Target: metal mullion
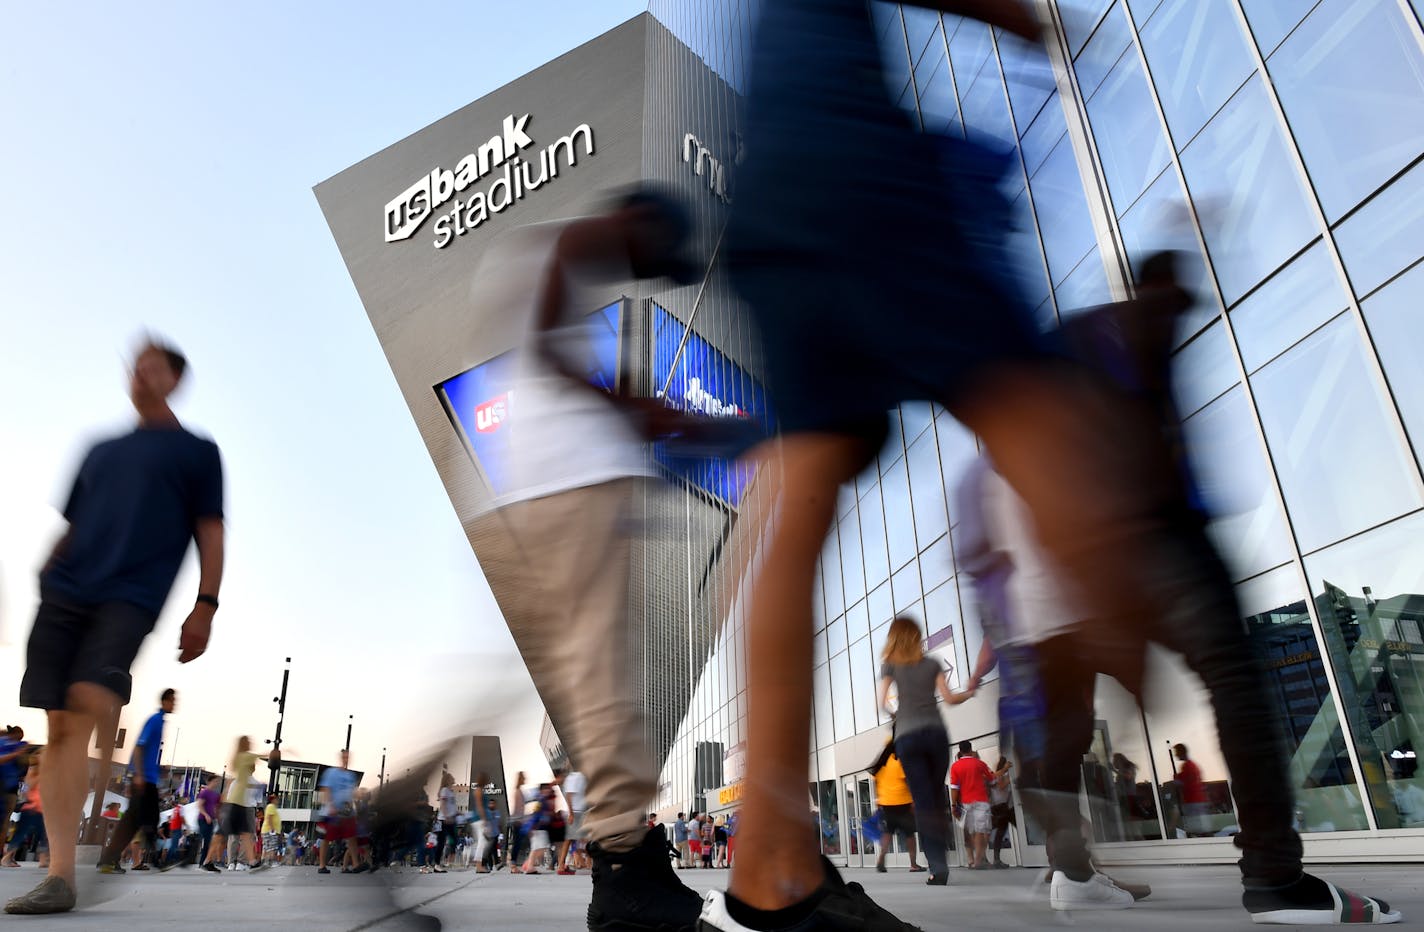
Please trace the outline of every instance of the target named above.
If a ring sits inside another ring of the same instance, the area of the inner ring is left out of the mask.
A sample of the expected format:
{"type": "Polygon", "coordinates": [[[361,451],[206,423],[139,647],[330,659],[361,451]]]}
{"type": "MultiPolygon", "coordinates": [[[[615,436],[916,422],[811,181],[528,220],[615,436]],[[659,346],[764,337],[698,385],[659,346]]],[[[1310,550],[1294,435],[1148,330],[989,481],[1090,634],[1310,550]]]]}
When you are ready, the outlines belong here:
{"type": "MultiPolygon", "coordinates": [[[[1104,246],[1104,234],[1115,260],[1117,277],[1108,276],[1110,289],[1115,297],[1120,298],[1133,294],[1132,277],[1111,196],[1106,185],[1106,177],[1086,109],[1086,100],[1078,83],[1060,12],[1056,6],[1051,7],[1052,42],[1047,44],[1049,56],[1054,65],[1061,105],[1064,109],[1067,137],[1073,146],[1090,213],[1094,221],[1094,234],[1106,273],[1110,268],[1104,246]],[[1095,203],[1090,191],[1096,191],[1099,200],[1095,203]],[[1087,161],[1088,174],[1084,170],[1084,155],[1087,161]]],[[[1055,283],[1050,269],[1050,285],[1055,294],[1059,283],[1055,283]]]]}

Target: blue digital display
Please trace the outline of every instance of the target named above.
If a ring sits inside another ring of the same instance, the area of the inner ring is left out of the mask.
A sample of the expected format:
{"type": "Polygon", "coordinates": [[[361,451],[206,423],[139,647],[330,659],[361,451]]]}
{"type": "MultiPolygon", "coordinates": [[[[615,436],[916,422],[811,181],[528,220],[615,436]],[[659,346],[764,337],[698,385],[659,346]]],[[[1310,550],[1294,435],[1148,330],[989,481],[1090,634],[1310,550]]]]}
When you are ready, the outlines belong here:
{"type": "MultiPolygon", "coordinates": [[[[513,393],[517,373],[517,351],[509,351],[437,385],[437,392],[495,495],[509,493],[513,481],[509,459],[510,432],[507,427],[518,414],[513,393]]],[[[618,373],[619,339],[622,302],[609,305],[590,317],[594,327],[586,377],[590,383],[607,391],[614,390],[618,373]]]]}
{"type": "MultiPolygon", "coordinates": [[[[662,307],[653,305],[653,384],[658,392],[667,384],[663,399],[669,406],[691,414],[714,418],[732,417],[749,419],[764,427],[767,410],[763,388],[741,368],[695,332],[689,333],[683,323],[662,307]]],[[[706,492],[736,507],[752,475],[750,468],[733,460],[721,458],[677,456],[673,445],[657,444],[653,456],[661,466],[693,483],[706,492]]]]}

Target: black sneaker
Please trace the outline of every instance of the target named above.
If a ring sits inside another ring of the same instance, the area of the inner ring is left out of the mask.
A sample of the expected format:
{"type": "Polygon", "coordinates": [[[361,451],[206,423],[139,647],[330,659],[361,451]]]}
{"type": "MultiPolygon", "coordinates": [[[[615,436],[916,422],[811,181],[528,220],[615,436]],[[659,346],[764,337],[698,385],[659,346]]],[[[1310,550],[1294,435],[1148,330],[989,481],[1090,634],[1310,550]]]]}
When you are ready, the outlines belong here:
{"type": "Polygon", "coordinates": [[[222,873],[221,868],[212,862],[206,862],[202,865],[201,869],[208,872],[217,873],[222,873]]]}
{"type": "Polygon", "coordinates": [[[590,932],[694,932],[702,906],[701,897],[681,882],[666,855],[667,841],[663,826],[659,825],[650,829],[639,846],[628,852],[609,852],[595,842],[588,847],[592,857],[593,895],[587,914],[587,926],[590,932]]]}
{"type": "Polygon", "coordinates": [[[329,868],[323,867],[319,867],[317,874],[330,874],[331,872],[329,868]]]}
{"type": "Polygon", "coordinates": [[[1289,885],[1269,887],[1254,884],[1248,880],[1243,896],[1243,904],[1254,922],[1263,924],[1304,925],[1391,924],[1401,922],[1402,914],[1383,901],[1351,892],[1304,872],[1298,879],[1289,885]]]}
{"type": "MultiPolygon", "coordinates": [[[[827,878],[816,895],[820,899],[809,916],[783,932],[924,932],[919,927],[903,922],[871,900],[859,883],[845,883],[830,862],[823,857],[822,862],[827,878]]],[[[713,890],[707,893],[698,927],[699,932],[757,932],[733,919],[728,910],[727,896],[723,891],[713,890]]]]}
{"type": "Polygon", "coordinates": [[[131,868],[132,871],[140,872],[143,871],[148,871],[151,869],[145,864],[139,864],[131,868]]]}

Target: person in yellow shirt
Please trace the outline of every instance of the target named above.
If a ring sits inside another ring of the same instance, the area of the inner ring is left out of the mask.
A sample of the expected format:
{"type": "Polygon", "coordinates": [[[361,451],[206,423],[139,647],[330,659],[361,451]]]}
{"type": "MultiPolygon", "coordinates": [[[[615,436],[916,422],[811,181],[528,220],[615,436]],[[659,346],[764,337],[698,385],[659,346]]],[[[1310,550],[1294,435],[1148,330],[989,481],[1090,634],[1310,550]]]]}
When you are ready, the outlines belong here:
{"type": "Polygon", "coordinates": [[[282,824],[278,809],[276,794],[269,794],[262,821],[263,844],[262,849],[264,862],[274,863],[278,862],[282,839],[282,824]]]}
{"type": "Polygon", "coordinates": [[[916,830],[912,799],[903,767],[894,752],[893,741],[887,743],[881,754],[869,769],[875,781],[875,793],[884,829],[875,867],[878,872],[886,872],[885,859],[888,848],[894,836],[898,834],[910,858],[910,873],[922,872],[927,869],[917,864],[916,830]]]}

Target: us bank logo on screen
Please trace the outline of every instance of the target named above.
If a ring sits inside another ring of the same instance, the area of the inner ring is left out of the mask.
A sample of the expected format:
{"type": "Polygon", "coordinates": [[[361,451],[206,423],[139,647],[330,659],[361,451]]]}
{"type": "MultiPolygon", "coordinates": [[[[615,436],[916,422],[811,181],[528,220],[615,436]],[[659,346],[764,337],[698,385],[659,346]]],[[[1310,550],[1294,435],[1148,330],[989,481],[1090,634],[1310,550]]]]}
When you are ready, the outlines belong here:
{"type": "Polygon", "coordinates": [[[581,124],[540,150],[528,130],[532,115],[513,116],[505,116],[499,133],[457,161],[451,169],[436,166],[384,207],[384,237],[386,244],[409,240],[429,220],[435,216],[433,244],[438,250],[483,225],[565,171],[578,165],[580,147],[585,158],[595,155],[594,136],[589,124],[581,124]]]}

